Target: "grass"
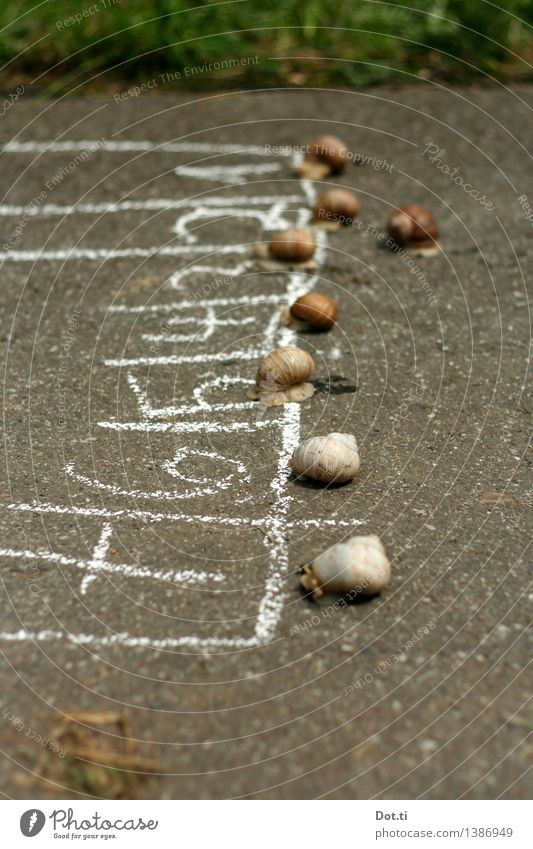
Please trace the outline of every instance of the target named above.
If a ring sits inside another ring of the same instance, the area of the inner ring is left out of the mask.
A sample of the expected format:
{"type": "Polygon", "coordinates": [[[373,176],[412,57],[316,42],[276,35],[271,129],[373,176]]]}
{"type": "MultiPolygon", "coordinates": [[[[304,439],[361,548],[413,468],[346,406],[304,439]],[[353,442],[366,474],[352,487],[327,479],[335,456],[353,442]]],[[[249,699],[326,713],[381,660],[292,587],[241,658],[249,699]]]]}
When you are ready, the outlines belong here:
{"type": "Polygon", "coordinates": [[[361,86],[394,80],[410,81],[417,76],[461,82],[492,77],[499,79],[531,79],[533,0],[500,0],[504,9],[487,0],[404,0],[400,2],[373,0],[273,0],[268,4],[245,0],[224,0],[210,3],[191,0],[58,0],[4,0],[0,6],[0,86],[7,92],[17,80],[49,94],[119,89],[168,74],[170,79],[154,87],[158,92],[178,84],[187,88],[292,85],[336,85],[361,86]],[[197,69],[217,63],[222,67],[197,69]]]}

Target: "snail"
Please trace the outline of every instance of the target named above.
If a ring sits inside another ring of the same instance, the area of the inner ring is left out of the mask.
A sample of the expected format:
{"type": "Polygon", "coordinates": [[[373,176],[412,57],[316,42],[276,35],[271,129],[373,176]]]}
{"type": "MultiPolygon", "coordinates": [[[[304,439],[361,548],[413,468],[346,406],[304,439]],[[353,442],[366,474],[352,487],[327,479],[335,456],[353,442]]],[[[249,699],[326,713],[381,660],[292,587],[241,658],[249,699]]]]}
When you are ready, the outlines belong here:
{"type": "Polygon", "coordinates": [[[291,228],[275,234],[269,244],[268,249],[270,254],[274,259],[286,262],[290,262],[303,263],[310,259],[314,254],[316,247],[314,237],[310,230],[303,228],[291,228]]]}
{"type": "Polygon", "coordinates": [[[312,437],[303,441],[295,450],[289,462],[290,469],[299,476],[304,476],[327,484],[348,482],[356,475],[360,467],[360,460],[357,443],[355,437],[349,434],[337,433],[331,433],[323,437],[312,437]]]}
{"type": "Polygon", "coordinates": [[[304,573],[301,578],[301,584],[305,590],[312,592],[314,599],[319,599],[326,593],[335,593],[371,596],[379,593],[389,583],[391,575],[391,567],[383,545],[376,535],[350,537],[346,542],[336,544],[321,554],[310,564],[303,567],[304,573]]]}
{"type": "Polygon", "coordinates": [[[355,194],[347,189],[336,188],[326,190],[319,195],[313,210],[312,219],[314,224],[336,228],[342,225],[350,226],[355,218],[359,215],[361,206],[359,200],[355,194]]]}
{"type": "Polygon", "coordinates": [[[439,234],[436,220],[430,211],[418,205],[408,205],[395,210],[389,218],[388,227],[389,234],[398,245],[420,247],[426,246],[433,247],[439,234]]]}
{"type": "Polygon", "coordinates": [[[248,391],[248,397],[255,400],[259,400],[266,406],[278,406],[290,402],[300,402],[314,395],[314,386],[310,383],[306,382],[314,370],[314,362],[310,354],[296,347],[281,347],[266,355],[261,361],[256,376],[256,387],[248,391]]]}
{"type": "Polygon", "coordinates": [[[344,169],[348,156],[348,151],[343,142],[334,136],[324,135],[306,145],[306,151],[304,161],[296,168],[300,176],[309,179],[320,179],[333,173],[338,173],[344,169]]]}
{"type": "Polygon", "coordinates": [[[335,324],[338,312],[338,305],[335,300],[325,295],[315,292],[311,292],[300,297],[294,302],[290,308],[290,318],[302,322],[304,322],[313,327],[324,330],[329,329],[335,324]]]}

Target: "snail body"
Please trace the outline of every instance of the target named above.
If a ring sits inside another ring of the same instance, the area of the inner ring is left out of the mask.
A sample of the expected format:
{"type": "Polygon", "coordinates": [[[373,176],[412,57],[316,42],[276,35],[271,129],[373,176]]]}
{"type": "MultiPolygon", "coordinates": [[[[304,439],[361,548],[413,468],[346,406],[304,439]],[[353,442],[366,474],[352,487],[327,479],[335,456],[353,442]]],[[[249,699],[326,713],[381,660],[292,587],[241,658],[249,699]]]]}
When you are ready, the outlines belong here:
{"type": "Polygon", "coordinates": [[[304,322],[319,329],[326,330],[331,328],[335,323],[338,312],[338,304],[334,299],[316,292],[311,292],[300,297],[294,302],[290,308],[290,315],[292,319],[304,322]]]}
{"type": "Polygon", "coordinates": [[[267,355],[261,360],[256,376],[256,386],[248,392],[248,397],[260,401],[267,406],[278,406],[290,402],[300,402],[314,395],[314,386],[310,383],[306,382],[313,372],[314,368],[314,362],[310,354],[296,347],[281,347],[267,355]]]}
{"type": "Polygon", "coordinates": [[[433,244],[439,235],[437,224],[435,218],[431,212],[423,207],[416,205],[407,205],[394,211],[389,218],[388,227],[389,234],[397,244],[405,246],[420,246],[426,244],[433,244]]]}
{"type": "Polygon", "coordinates": [[[271,256],[275,259],[284,262],[291,262],[302,263],[310,260],[314,253],[316,248],[315,240],[311,231],[305,228],[291,228],[275,234],[269,244],[268,249],[271,256]]]}
{"type": "Polygon", "coordinates": [[[353,435],[340,433],[331,433],[324,437],[312,437],[303,441],[295,450],[289,462],[289,466],[295,474],[313,479],[326,484],[337,483],[345,483],[353,479],[360,467],[360,460],[357,443],[353,435]]]}
{"type": "Polygon", "coordinates": [[[355,218],[359,215],[361,207],[359,200],[355,194],[347,189],[337,188],[332,188],[326,190],[319,195],[313,210],[312,219],[314,224],[337,227],[343,225],[350,226],[355,218]]]}
{"type": "Polygon", "coordinates": [[[348,156],[348,151],[344,143],[335,136],[324,135],[307,144],[304,160],[298,167],[299,176],[310,179],[318,179],[342,171],[345,166],[348,156]]]}
{"type": "Polygon", "coordinates": [[[391,575],[391,566],[383,545],[376,535],[350,537],[346,542],[339,543],[328,549],[304,567],[304,573],[301,578],[301,584],[305,590],[312,592],[315,599],[321,598],[325,593],[356,594],[368,596],[378,594],[389,583],[391,575]]]}

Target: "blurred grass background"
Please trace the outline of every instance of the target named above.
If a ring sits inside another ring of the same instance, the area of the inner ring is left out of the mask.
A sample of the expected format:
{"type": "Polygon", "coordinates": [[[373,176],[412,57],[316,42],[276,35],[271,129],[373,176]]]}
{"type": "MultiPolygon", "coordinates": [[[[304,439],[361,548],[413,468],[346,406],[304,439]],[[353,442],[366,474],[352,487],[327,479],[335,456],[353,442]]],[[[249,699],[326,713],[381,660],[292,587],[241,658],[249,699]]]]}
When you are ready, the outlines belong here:
{"type": "Polygon", "coordinates": [[[155,94],[177,87],[222,89],[231,87],[287,85],[317,86],[334,85],[359,87],[389,81],[412,82],[415,76],[459,83],[493,77],[502,80],[531,80],[533,0],[500,0],[501,7],[487,0],[408,0],[397,2],[370,0],[231,0],[210,3],[192,0],[17,0],[2,0],[0,7],[0,86],[4,92],[23,81],[28,90],[51,95],[121,90],[164,73],[175,74],[205,64],[243,59],[245,64],[186,75],[182,80],[157,85],[155,94]],[[77,14],[82,20],[67,21],[77,14]]]}

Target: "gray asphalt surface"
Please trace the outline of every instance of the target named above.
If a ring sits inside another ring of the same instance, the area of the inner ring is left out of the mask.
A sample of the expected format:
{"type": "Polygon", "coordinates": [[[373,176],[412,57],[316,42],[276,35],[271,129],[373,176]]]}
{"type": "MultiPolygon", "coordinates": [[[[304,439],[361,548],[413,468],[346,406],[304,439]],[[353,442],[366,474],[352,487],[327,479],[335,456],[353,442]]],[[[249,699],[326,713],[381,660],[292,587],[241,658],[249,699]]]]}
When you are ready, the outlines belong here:
{"type": "MultiPolygon", "coordinates": [[[[362,92],[275,91],[125,100],[19,101],[2,120],[1,143],[93,140],[103,147],[71,165],[84,145],[67,150],[13,147],[1,154],[2,292],[3,392],[6,471],[1,516],[1,791],[10,798],[88,796],[66,770],[74,749],[61,758],[35,738],[56,739],[64,714],[126,711],[135,758],[157,761],[159,774],[124,791],[153,798],[525,798],[530,792],[526,771],[532,755],[527,714],[528,522],[533,498],[526,451],[532,411],[527,389],[530,318],[527,291],[533,241],[527,206],[533,199],[530,157],[532,88],[448,91],[432,87],[362,92]],[[276,318],[287,300],[288,285],[305,289],[305,277],[261,271],[249,260],[254,243],[265,238],[265,222],[241,213],[256,208],[250,198],[293,196],[283,214],[293,223],[309,203],[287,157],[251,153],[245,146],[299,145],[328,130],[367,160],[330,181],[357,190],[363,205],[360,227],[329,234],[314,286],[340,301],[338,325],[331,333],[293,336],[316,357],[316,394],[299,409],[301,435],[349,430],[359,441],[363,468],[353,484],[326,491],[284,476],[287,446],[297,430],[290,412],[240,409],[262,345],[287,340],[276,318]],[[345,606],[310,602],[298,589],[298,570],[318,551],[356,532],[379,534],[393,559],[393,580],[381,597],[345,606]],[[379,248],[378,235],[393,207],[415,202],[432,208],[441,226],[443,251],[438,257],[409,261],[379,248]],[[172,232],[182,210],[141,208],[64,214],[69,205],[168,199],[188,203],[201,197],[227,203],[187,225],[192,237],[172,232]],[[277,169],[245,173],[243,183],[230,185],[220,172],[175,173],[175,168],[270,164],[277,169]],[[213,379],[206,396],[219,410],[176,413],[195,403],[194,388],[213,379]],[[210,299],[217,325],[184,324],[189,315],[204,320],[210,299]],[[198,253],[151,254],[149,249],[193,245],[198,253]],[[179,571],[210,572],[201,583],[169,576],[179,571]],[[112,424],[144,420],[158,429],[114,429],[112,424]],[[166,142],[191,144],[191,150],[157,150],[166,142]],[[238,152],[201,148],[194,145],[236,144],[238,152]],[[434,144],[449,174],[423,150],[434,144]],[[152,143],[138,150],[109,147],[133,141],[152,143]],[[189,266],[178,291],[167,280],[189,266]],[[251,263],[236,277],[230,273],[245,260],[251,263]],[[133,574],[120,564],[151,571],[133,574]]],[[[100,750],[123,746],[116,726],[96,725],[100,750]]]]}

